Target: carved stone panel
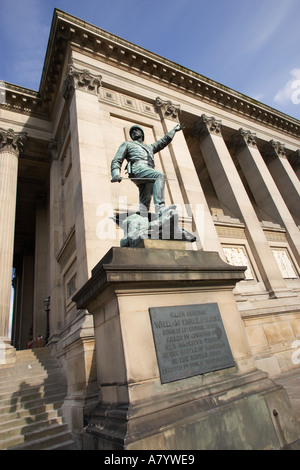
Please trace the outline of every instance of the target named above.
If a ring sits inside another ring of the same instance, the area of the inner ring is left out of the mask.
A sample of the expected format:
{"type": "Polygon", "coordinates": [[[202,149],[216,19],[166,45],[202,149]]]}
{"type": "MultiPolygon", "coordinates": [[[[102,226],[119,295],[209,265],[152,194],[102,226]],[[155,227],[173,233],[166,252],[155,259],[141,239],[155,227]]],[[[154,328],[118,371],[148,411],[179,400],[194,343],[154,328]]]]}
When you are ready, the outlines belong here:
{"type": "Polygon", "coordinates": [[[255,278],[251,265],[246,252],[245,247],[241,246],[224,246],[223,249],[228,263],[234,266],[247,266],[247,268],[245,272],[245,279],[248,280],[254,280],[255,278]]]}
{"type": "Polygon", "coordinates": [[[13,153],[18,156],[23,151],[25,142],[26,141],[27,133],[25,132],[16,132],[12,129],[0,129],[0,152],[3,151],[13,153]]]}
{"type": "Polygon", "coordinates": [[[85,69],[80,69],[70,64],[68,74],[65,80],[63,90],[63,95],[66,100],[70,99],[75,89],[79,89],[97,95],[99,88],[101,85],[102,75],[96,75],[85,69]]]}
{"type": "Polygon", "coordinates": [[[291,260],[289,257],[287,250],[284,248],[272,248],[272,251],[280,271],[283,277],[283,278],[288,279],[297,278],[298,276],[291,260]]]}

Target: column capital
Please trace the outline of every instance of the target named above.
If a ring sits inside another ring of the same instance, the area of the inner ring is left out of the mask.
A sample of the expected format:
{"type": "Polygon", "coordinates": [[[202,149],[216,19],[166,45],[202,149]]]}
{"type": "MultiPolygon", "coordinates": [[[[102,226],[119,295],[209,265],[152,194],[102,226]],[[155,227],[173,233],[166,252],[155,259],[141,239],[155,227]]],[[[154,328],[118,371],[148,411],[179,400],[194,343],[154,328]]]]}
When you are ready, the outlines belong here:
{"type": "Polygon", "coordinates": [[[158,111],[160,111],[163,117],[166,118],[179,122],[179,115],[181,111],[180,106],[181,105],[175,105],[169,100],[170,101],[165,101],[158,97],[157,97],[155,101],[155,105],[158,111]]]}
{"type": "Polygon", "coordinates": [[[238,132],[233,136],[232,142],[232,146],[237,150],[244,146],[256,148],[257,147],[256,140],[256,134],[252,132],[249,130],[245,130],[241,127],[238,132]]]}
{"type": "Polygon", "coordinates": [[[97,95],[99,88],[102,84],[102,76],[93,74],[87,69],[79,69],[73,65],[69,65],[68,72],[64,82],[63,91],[63,97],[67,100],[71,98],[73,94],[75,89],[79,89],[92,94],[97,95]]]}
{"type": "Polygon", "coordinates": [[[222,136],[221,130],[222,128],[222,121],[217,119],[213,117],[209,117],[204,114],[200,117],[200,118],[195,124],[195,133],[200,137],[210,134],[221,136],[222,136]]]}
{"type": "Polygon", "coordinates": [[[0,128],[0,152],[9,152],[15,154],[17,157],[23,150],[27,134],[26,132],[16,132],[12,129],[4,129],[0,128]]]}
{"type": "Polygon", "coordinates": [[[283,144],[277,141],[273,140],[271,140],[264,146],[261,152],[263,157],[266,162],[269,162],[273,160],[277,157],[282,157],[286,158],[286,153],[285,144],[283,144]]]}

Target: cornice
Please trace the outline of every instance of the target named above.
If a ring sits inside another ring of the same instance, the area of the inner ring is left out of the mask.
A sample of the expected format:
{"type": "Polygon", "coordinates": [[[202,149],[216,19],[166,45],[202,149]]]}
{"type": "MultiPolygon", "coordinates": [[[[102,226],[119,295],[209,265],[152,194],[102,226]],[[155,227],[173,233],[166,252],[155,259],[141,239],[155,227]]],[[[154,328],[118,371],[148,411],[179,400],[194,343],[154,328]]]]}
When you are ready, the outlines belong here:
{"type": "MultiPolygon", "coordinates": [[[[36,96],[37,105],[30,107],[28,112],[38,114],[43,117],[50,116],[55,97],[61,77],[63,65],[68,48],[68,44],[72,47],[79,47],[83,53],[101,58],[104,62],[113,64],[119,68],[160,83],[207,103],[212,104],[219,108],[295,136],[300,137],[300,121],[257,101],[160,56],[131,43],[108,32],[64,12],[56,9],[54,12],[43,70],[39,92],[36,96]]],[[[19,100],[26,95],[25,88],[23,93],[17,94],[19,100]]],[[[7,105],[12,106],[12,98],[7,105]]],[[[105,83],[105,76],[102,83],[105,83]]],[[[23,111],[22,106],[18,104],[23,111]]]]}
{"type": "MultiPolygon", "coordinates": [[[[53,64],[53,57],[57,58],[59,52],[66,47],[67,42],[80,47],[83,52],[101,57],[101,59],[136,74],[155,80],[168,85],[218,107],[259,122],[299,137],[300,133],[300,121],[203,76],[116,36],[91,24],[87,23],[60,10],[55,10],[49,43],[53,48],[55,55],[48,49],[45,64],[53,64]]],[[[41,85],[49,81],[47,67],[44,67],[44,74],[42,78],[41,85]]],[[[105,82],[105,76],[102,81],[105,82]]]]}
{"type": "Polygon", "coordinates": [[[1,108],[21,113],[46,119],[48,118],[48,111],[46,103],[44,103],[39,94],[39,92],[35,91],[19,86],[6,82],[2,82],[2,88],[4,91],[4,97],[2,101],[1,99],[0,106],[1,108]]]}

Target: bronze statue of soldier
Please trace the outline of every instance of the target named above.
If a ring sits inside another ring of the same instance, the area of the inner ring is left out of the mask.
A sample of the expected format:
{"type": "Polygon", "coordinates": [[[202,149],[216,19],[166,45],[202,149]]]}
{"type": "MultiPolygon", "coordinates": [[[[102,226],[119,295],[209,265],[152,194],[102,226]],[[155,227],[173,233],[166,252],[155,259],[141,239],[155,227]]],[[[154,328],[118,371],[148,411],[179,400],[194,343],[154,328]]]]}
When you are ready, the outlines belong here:
{"type": "Polygon", "coordinates": [[[123,142],[120,146],[116,154],[111,163],[111,170],[112,182],[121,182],[122,178],[120,174],[122,164],[125,159],[127,160],[126,168],[130,179],[136,184],[139,190],[140,213],[144,213],[149,211],[152,195],[156,214],[160,215],[165,208],[165,175],[161,172],[155,169],[154,154],[165,148],[171,142],[174,137],[176,132],[180,131],[184,127],[178,124],[169,132],[163,137],[151,145],[144,144],[144,130],[138,125],[133,125],[130,129],[129,133],[132,140],[131,142],[123,142]]]}

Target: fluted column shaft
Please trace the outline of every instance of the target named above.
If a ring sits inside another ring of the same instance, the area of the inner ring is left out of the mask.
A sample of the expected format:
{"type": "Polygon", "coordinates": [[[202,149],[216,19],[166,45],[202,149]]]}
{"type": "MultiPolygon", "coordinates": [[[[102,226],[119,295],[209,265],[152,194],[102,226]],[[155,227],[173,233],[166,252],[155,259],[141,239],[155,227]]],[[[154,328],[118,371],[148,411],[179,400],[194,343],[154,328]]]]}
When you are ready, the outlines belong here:
{"type": "Polygon", "coordinates": [[[256,136],[249,131],[240,129],[235,138],[237,148],[236,153],[237,159],[246,179],[258,206],[262,208],[266,213],[271,215],[276,220],[284,226],[286,230],[286,234],[289,244],[298,263],[300,262],[300,232],[273,178],[256,144],[256,136]]]}
{"type": "Polygon", "coordinates": [[[199,134],[199,143],[202,153],[204,159],[218,197],[225,205],[233,210],[235,214],[244,221],[247,238],[256,261],[266,288],[271,294],[286,287],[285,282],[279,270],[267,240],[237,170],[223,138],[221,130],[222,123],[214,118],[203,115],[197,124],[196,129],[199,134]]]}
{"type": "Polygon", "coordinates": [[[0,275],[0,340],[5,343],[8,337],[11,289],[14,240],[15,217],[18,164],[18,158],[26,137],[26,133],[16,133],[11,129],[5,130],[0,128],[0,258],[1,262],[0,275]]]}
{"type": "MultiPolygon", "coordinates": [[[[172,157],[173,164],[176,169],[176,174],[182,193],[184,202],[191,210],[193,220],[194,232],[197,238],[196,245],[198,249],[203,249],[206,251],[218,251],[221,257],[224,258],[224,254],[218,238],[218,235],[211,217],[204,193],[195,170],[193,160],[183,133],[179,131],[168,146],[172,157]]],[[[179,117],[180,108],[168,101],[163,101],[158,97],[156,101],[156,106],[159,110],[162,124],[165,133],[169,132],[179,121],[179,117]]]]}
{"type": "Polygon", "coordinates": [[[275,182],[291,214],[298,224],[300,220],[300,206],[299,202],[300,198],[300,182],[287,157],[285,147],[284,145],[277,141],[271,140],[262,150],[262,155],[275,182]]]}

